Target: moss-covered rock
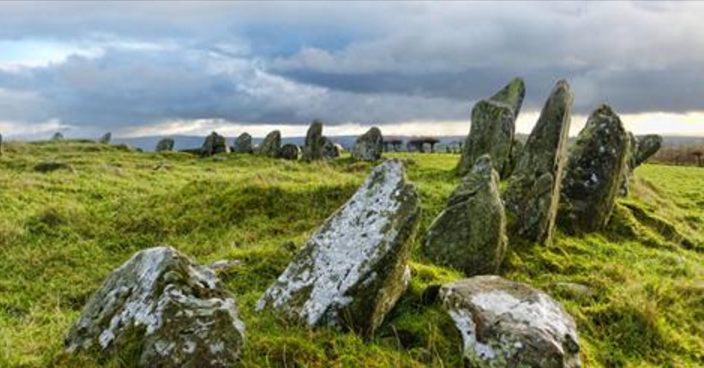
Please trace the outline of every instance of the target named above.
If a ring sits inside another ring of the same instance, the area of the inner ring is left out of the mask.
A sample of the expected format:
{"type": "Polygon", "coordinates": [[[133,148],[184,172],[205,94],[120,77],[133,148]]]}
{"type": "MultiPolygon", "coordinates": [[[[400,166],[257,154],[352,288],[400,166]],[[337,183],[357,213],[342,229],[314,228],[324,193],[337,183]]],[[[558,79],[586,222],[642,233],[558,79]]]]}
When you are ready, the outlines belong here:
{"type": "Polygon", "coordinates": [[[653,155],[659,150],[662,144],[662,136],[655,134],[650,134],[638,138],[638,146],[636,150],[635,165],[638,166],[644,162],[653,155]]]}
{"type": "Polygon", "coordinates": [[[280,157],[281,151],[281,134],[279,130],[274,130],[267,135],[262,142],[262,144],[260,145],[257,153],[260,155],[273,158],[277,158],[280,157]]]}
{"type": "Polygon", "coordinates": [[[498,172],[503,173],[510,154],[515,132],[515,124],[525,93],[524,80],[516,78],[490,99],[477,102],[472,111],[470,132],[466,139],[458,168],[459,175],[464,175],[470,172],[475,161],[484,154],[490,155],[498,172]]]}
{"type": "Polygon", "coordinates": [[[506,251],[505,217],[503,203],[500,198],[498,174],[493,170],[491,159],[488,155],[483,155],[475,163],[472,172],[464,177],[461,183],[451,196],[447,206],[433,222],[426,233],[423,250],[425,255],[436,263],[461,270],[468,276],[497,273],[506,251]]]}
{"type": "Polygon", "coordinates": [[[240,354],[244,344],[244,324],[239,318],[235,299],[222,288],[213,271],[206,267],[198,266],[185,256],[170,247],[157,247],[140,251],[108,277],[99,290],[94,293],[71,329],[66,340],[67,352],[72,353],[80,351],[98,352],[102,357],[124,359],[124,354],[137,355],[134,361],[127,364],[143,367],[223,367],[238,366],[240,354]]]}
{"type": "Polygon", "coordinates": [[[288,160],[298,160],[301,151],[298,145],[292,144],[286,144],[281,147],[280,154],[281,158],[288,160]]]}
{"type": "Polygon", "coordinates": [[[380,129],[376,127],[372,127],[365,133],[358,138],[351,152],[353,158],[360,161],[375,161],[381,158],[383,150],[383,137],[380,129]]]}
{"type": "Polygon", "coordinates": [[[572,368],[581,367],[578,338],[575,323],[562,307],[546,294],[525,284],[509,281],[496,276],[478,276],[444,285],[440,291],[440,297],[444,306],[454,321],[462,336],[464,357],[471,367],[515,367],[572,368]]]}
{"type": "Polygon", "coordinates": [[[405,290],[410,276],[407,264],[410,254],[411,240],[414,235],[420,215],[419,198],[414,186],[407,181],[403,164],[396,159],[386,161],[374,169],[356,193],[321,226],[314,233],[279,278],[266,292],[257,305],[257,309],[273,308],[292,321],[310,326],[327,325],[353,330],[365,336],[370,336],[405,290]]]}
{"type": "Polygon", "coordinates": [[[323,147],[325,144],[325,140],[322,134],[323,128],[323,122],[316,120],[311,123],[306,136],[302,154],[304,161],[309,162],[323,159],[323,147]]]}
{"type": "Polygon", "coordinates": [[[230,149],[226,141],[226,137],[222,136],[215,132],[213,132],[208,136],[207,136],[201,149],[201,153],[200,153],[202,157],[209,157],[221,153],[229,153],[230,149]]]}
{"type": "Polygon", "coordinates": [[[159,140],[155,148],[155,152],[173,151],[175,144],[175,143],[174,139],[170,138],[164,138],[160,140],[159,140]]]}
{"type": "Polygon", "coordinates": [[[234,145],[234,152],[242,154],[249,154],[253,153],[252,138],[253,137],[249,134],[245,132],[238,136],[235,140],[234,145]]]}
{"type": "Polygon", "coordinates": [[[509,179],[504,196],[507,219],[507,230],[509,239],[520,239],[539,242],[547,244],[551,242],[554,231],[554,224],[559,201],[562,173],[565,164],[572,105],[574,96],[568,83],[561,79],[553,89],[541,112],[540,116],[527,141],[513,173],[509,179]]]}
{"type": "Polygon", "coordinates": [[[562,185],[559,221],[562,227],[570,233],[590,232],[605,228],[613,210],[627,166],[627,159],[629,138],[618,115],[607,105],[601,105],[590,116],[570,152],[562,185]]]}

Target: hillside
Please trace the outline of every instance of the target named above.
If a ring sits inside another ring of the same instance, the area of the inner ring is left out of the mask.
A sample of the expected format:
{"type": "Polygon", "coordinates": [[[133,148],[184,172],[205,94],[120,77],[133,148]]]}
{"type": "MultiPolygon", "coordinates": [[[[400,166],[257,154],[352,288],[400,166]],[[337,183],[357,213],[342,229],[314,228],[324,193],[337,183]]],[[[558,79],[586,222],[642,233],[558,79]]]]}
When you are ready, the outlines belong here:
{"type": "MultiPolygon", "coordinates": [[[[286,266],[293,253],[281,245],[290,239],[299,247],[319,224],[347,200],[373,166],[343,158],[331,164],[292,162],[242,155],[200,159],[185,153],[138,153],[123,147],[84,142],[6,143],[0,165],[0,367],[64,367],[129,366],[132,352],[123,352],[122,361],[98,362],[87,356],[69,357],[62,354],[64,337],[90,295],[108,274],[141,248],[170,244],[204,264],[225,258],[241,260],[239,267],[219,273],[228,290],[236,294],[247,331],[245,366],[370,367],[460,367],[458,336],[451,321],[437,305],[424,305],[424,288],[459,278],[458,272],[434,266],[419,255],[417,238],[414,248],[411,287],[371,341],[329,329],[308,330],[288,324],[272,313],[254,313],[254,304],[286,266]],[[38,163],[55,161],[71,165],[49,173],[37,172],[38,163]]],[[[630,197],[621,200],[607,232],[572,238],[559,232],[552,248],[525,245],[511,248],[501,273],[505,277],[543,289],[561,303],[578,323],[584,367],[641,366],[692,367],[704,363],[704,168],[645,165],[637,168],[630,197]],[[588,293],[555,285],[566,282],[589,286],[588,293]]],[[[406,159],[409,178],[419,187],[423,211],[419,234],[423,234],[458,182],[452,171],[460,156],[447,154],[393,154],[406,159]]]]}

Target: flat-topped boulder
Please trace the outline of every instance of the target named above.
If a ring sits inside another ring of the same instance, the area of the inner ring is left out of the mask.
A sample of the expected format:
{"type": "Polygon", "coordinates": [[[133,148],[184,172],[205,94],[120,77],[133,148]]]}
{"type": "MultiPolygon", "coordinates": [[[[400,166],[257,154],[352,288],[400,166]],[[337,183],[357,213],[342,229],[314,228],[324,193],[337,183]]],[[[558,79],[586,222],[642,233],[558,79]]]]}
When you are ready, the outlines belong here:
{"type": "Polygon", "coordinates": [[[571,316],[556,302],[546,294],[525,284],[506,280],[496,276],[478,276],[444,285],[440,290],[439,295],[444,307],[450,315],[462,336],[463,344],[463,355],[469,366],[481,368],[512,367],[570,368],[581,367],[579,353],[580,347],[575,323],[571,316]]]}
{"type": "Polygon", "coordinates": [[[80,351],[99,354],[107,358],[118,358],[123,349],[136,347],[139,352],[136,363],[140,367],[220,367],[240,366],[239,358],[244,344],[244,324],[239,318],[235,298],[222,288],[212,269],[197,265],[187,257],[170,247],[156,247],[140,251],[109,275],[100,288],[92,295],[79,318],[72,327],[65,341],[67,353],[75,353],[80,351]]]}
{"type": "Polygon", "coordinates": [[[208,157],[212,156],[216,154],[225,153],[229,153],[230,149],[226,141],[226,137],[222,136],[215,132],[212,132],[205,140],[201,149],[201,157],[208,157]]]}
{"type": "Polygon", "coordinates": [[[309,326],[327,325],[355,331],[364,336],[370,336],[406,289],[410,274],[407,265],[410,255],[411,241],[420,218],[419,197],[414,186],[407,181],[402,162],[395,159],[386,161],[375,168],[355,194],[315,231],[277,280],[266,292],[257,305],[258,310],[270,308],[291,321],[309,326]]]}
{"type": "Polygon", "coordinates": [[[508,162],[515,131],[515,123],[525,95],[525,85],[521,78],[516,78],[500,91],[490,98],[476,103],[472,111],[471,122],[471,128],[466,140],[458,168],[459,175],[464,175],[470,172],[475,161],[484,154],[489,154],[493,160],[494,166],[499,173],[503,173],[508,162]]]}
{"type": "Polygon", "coordinates": [[[483,155],[477,159],[471,172],[463,178],[461,183],[449,198],[447,206],[430,225],[424,239],[423,253],[435,263],[461,270],[468,276],[497,273],[504,256],[507,245],[505,230],[506,221],[503,204],[500,197],[498,173],[493,169],[490,155],[483,155]]]}
{"type": "Polygon", "coordinates": [[[111,140],[112,134],[111,136],[111,132],[106,132],[98,141],[99,143],[104,144],[109,144],[111,140]]]}
{"type": "Polygon", "coordinates": [[[298,145],[292,144],[286,144],[281,147],[280,154],[281,158],[288,160],[294,160],[292,161],[298,160],[301,151],[298,145]]]}
{"type": "Polygon", "coordinates": [[[571,149],[562,184],[559,222],[568,233],[590,232],[603,229],[610,218],[623,181],[623,175],[628,169],[628,153],[629,137],[618,115],[607,105],[600,105],[590,116],[585,126],[579,134],[575,143],[571,149]]]}
{"type": "Polygon", "coordinates": [[[662,136],[655,134],[649,134],[638,138],[638,142],[636,151],[635,156],[635,165],[638,166],[643,163],[660,149],[662,144],[662,136]]]}
{"type": "Polygon", "coordinates": [[[302,154],[305,161],[309,162],[323,159],[323,147],[326,142],[322,134],[323,128],[323,122],[316,120],[311,123],[311,124],[307,132],[302,154]]]}
{"type": "Polygon", "coordinates": [[[358,138],[351,152],[353,158],[360,161],[375,161],[380,159],[382,155],[384,147],[383,142],[383,137],[380,129],[376,127],[372,127],[365,133],[358,138]]]}
{"type": "Polygon", "coordinates": [[[280,157],[281,151],[281,134],[279,130],[274,130],[267,135],[262,142],[258,150],[258,154],[264,156],[274,158],[280,157]]]}
{"type": "Polygon", "coordinates": [[[174,149],[175,143],[174,139],[170,138],[164,138],[160,140],[159,141],[156,146],[155,151],[158,152],[173,151],[174,149]]]}
{"type": "Polygon", "coordinates": [[[253,153],[252,139],[251,135],[245,132],[239,135],[235,140],[233,149],[235,153],[245,154],[249,154],[253,153]]]}
{"type": "Polygon", "coordinates": [[[523,149],[515,169],[508,181],[508,185],[503,197],[505,204],[507,219],[507,230],[509,239],[522,239],[546,244],[551,242],[560,195],[560,190],[567,153],[568,136],[571,117],[571,110],[574,96],[568,83],[562,79],[553,89],[541,112],[540,116],[523,149]]]}

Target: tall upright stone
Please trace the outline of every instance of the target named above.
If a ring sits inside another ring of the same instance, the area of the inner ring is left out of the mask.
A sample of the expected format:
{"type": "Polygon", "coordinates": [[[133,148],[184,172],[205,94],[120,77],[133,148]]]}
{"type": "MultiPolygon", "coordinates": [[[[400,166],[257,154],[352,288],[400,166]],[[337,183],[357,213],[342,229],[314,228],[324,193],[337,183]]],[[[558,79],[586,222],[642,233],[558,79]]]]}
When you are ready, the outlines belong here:
{"type": "Polygon", "coordinates": [[[567,81],[561,80],[554,87],[542,110],[539,118],[524,147],[516,168],[510,178],[504,196],[507,219],[507,231],[510,239],[522,239],[547,244],[551,243],[560,195],[560,190],[566,158],[571,112],[574,96],[567,81]]]}
{"type": "Polygon", "coordinates": [[[159,141],[155,149],[156,152],[173,151],[175,144],[175,143],[174,139],[170,138],[164,138],[160,140],[159,141]]]}
{"type": "Polygon", "coordinates": [[[249,133],[244,132],[237,137],[234,143],[234,153],[249,154],[253,153],[252,137],[249,133]]]}
{"type": "Polygon", "coordinates": [[[627,160],[629,137],[618,115],[607,105],[600,105],[590,116],[570,152],[561,189],[562,196],[560,204],[559,223],[567,232],[574,233],[597,231],[604,228],[611,216],[627,166],[627,160]]]}
{"type": "Polygon", "coordinates": [[[636,167],[636,160],[637,140],[634,134],[631,131],[627,132],[628,136],[628,145],[626,159],[626,168],[623,172],[621,176],[621,181],[619,193],[620,196],[624,197],[628,195],[630,190],[629,189],[630,180],[633,175],[634,171],[636,167]]]}
{"type": "Polygon", "coordinates": [[[281,134],[279,130],[274,130],[267,135],[264,139],[258,150],[258,154],[264,156],[272,158],[279,158],[281,151],[281,134]]]}
{"type": "Polygon", "coordinates": [[[271,308],[290,321],[312,327],[326,325],[344,329],[350,329],[364,336],[371,336],[406,289],[410,273],[407,265],[411,250],[411,244],[420,216],[419,197],[413,185],[407,181],[401,160],[393,159],[384,162],[376,167],[353,196],[316,230],[273,285],[266,292],[257,304],[257,309],[271,308]]]}
{"type": "Polygon", "coordinates": [[[643,163],[649,158],[657,152],[660,148],[662,144],[662,136],[655,134],[650,134],[638,138],[638,143],[636,151],[635,163],[636,167],[643,163]]]}
{"type": "Polygon", "coordinates": [[[203,145],[201,149],[201,157],[207,157],[222,153],[229,153],[230,149],[226,141],[226,137],[222,136],[215,132],[212,132],[205,140],[203,145]]]}
{"type": "Polygon", "coordinates": [[[323,128],[323,123],[315,119],[311,124],[307,132],[303,149],[303,159],[307,162],[323,159],[323,146],[326,144],[325,139],[322,134],[323,128]]]}
{"type": "Polygon", "coordinates": [[[466,140],[458,168],[459,175],[464,175],[471,171],[472,166],[478,157],[488,153],[491,157],[495,167],[499,173],[505,172],[515,134],[515,123],[525,95],[525,86],[523,80],[519,78],[515,78],[500,91],[490,98],[477,102],[472,111],[471,128],[466,140]]]}
{"type": "Polygon", "coordinates": [[[505,229],[506,220],[503,203],[500,197],[498,173],[493,169],[490,155],[483,155],[477,159],[471,172],[463,178],[461,183],[449,198],[447,206],[433,222],[427,231],[423,245],[423,253],[435,263],[461,270],[468,276],[497,273],[503,259],[507,245],[505,229]]]}
{"type": "Polygon", "coordinates": [[[354,159],[361,161],[375,161],[380,159],[384,148],[382,132],[378,127],[373,127],[358,138],[352,150],[351,154],[354,159]]]}
{"type": "Polygon", "coordinates": [[[106,132],[98,141],[99,143],[104,144],[109,144],[111,140],[112,134],[111,136],[111,132],[106,132]]]}

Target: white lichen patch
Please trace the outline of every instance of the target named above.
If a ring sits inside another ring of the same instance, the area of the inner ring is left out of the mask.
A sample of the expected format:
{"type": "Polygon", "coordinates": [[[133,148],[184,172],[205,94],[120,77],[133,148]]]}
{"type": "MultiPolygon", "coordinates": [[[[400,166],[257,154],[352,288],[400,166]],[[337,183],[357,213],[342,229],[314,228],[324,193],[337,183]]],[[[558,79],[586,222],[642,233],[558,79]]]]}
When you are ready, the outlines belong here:
{"type": "Polygon", "coordinates": [[[484,360],[490,360],[495,358],[496,354],[494,350],[490,345],[481,343],[477,340],[476,325],[472,319],[472,315],[468,310],[462,309],[457,309],[448,311],[456,326],[462,336],[464,353],[470,352],[475,355],[484,360]]]}

